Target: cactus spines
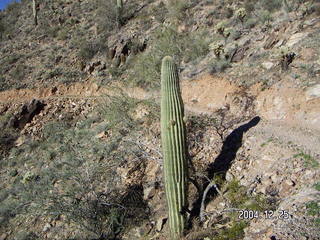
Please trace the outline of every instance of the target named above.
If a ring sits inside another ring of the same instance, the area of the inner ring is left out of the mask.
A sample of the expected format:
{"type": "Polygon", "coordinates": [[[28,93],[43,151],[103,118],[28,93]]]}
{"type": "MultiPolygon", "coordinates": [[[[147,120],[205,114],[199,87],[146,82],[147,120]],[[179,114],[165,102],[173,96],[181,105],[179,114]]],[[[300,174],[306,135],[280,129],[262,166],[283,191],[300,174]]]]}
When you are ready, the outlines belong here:
{"type": "Polygon", "coordinates": [[[183,102],[181,97],[177,69],[171,57],[168,56],[163,58],[161,70],[161,130],[162,148],[164,159],[164,176],[166,196],[169,214],[169,224],[171,235],[171,240],[179,239],[183,234],[186,219],[187,195],[187,171],[186,148],[186,136],[185,131],[183,102]]]}

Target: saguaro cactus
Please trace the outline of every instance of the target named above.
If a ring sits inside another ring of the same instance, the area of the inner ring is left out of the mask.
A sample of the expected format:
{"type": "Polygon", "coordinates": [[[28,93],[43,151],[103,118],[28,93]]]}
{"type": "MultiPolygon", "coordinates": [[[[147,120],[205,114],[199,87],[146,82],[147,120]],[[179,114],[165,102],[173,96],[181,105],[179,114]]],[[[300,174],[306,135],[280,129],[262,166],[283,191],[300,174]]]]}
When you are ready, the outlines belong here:
{"type": "Polygon", "coordinates": [[[122,23],[122,18],[123,4],[123,0],[117,0],[116,12],[117,24],[119,29],[122,23]]]}
{"type": "Polygon", "coordinates": [[[123,1],[121,0],[117,0],[117,7],[121,9],[123,8],[123,1]]]}
{"type": "Polygon", "coordinates": [[[187,172],[186,149],[186,140],[185,125],[183,120],[184,112],[182,99],[180,93],[179,80],[176,66],[171,57],[167,56],[162,60],[161,77],[161,130],[162,148],[164,159],[164,176],[166,196],[169,214],[169,224],[171,235],[171,240],[179,239],[183,234],[186,219],[187,191],[187,172]]]}
{"type": "Polygon", "coordinates": [[[33,13],[34,23],[37,27],[38,23],[38,13],[39,7],[36,1],[37,0],[33,0],[33,7],[32,5],[33,9],[33,13]]]}

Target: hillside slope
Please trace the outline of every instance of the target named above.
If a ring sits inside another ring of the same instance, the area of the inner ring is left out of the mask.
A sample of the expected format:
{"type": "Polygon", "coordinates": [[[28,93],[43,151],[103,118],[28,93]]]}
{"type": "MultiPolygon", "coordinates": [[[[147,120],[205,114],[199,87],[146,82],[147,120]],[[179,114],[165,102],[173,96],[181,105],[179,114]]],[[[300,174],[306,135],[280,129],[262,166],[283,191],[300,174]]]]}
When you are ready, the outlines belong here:
{"type": "Polygon", "coordinates": [[[38,25],[34,25],[31,1],[15,2],[0,14],[0,125],[3,130],[0,135],[0,240],[33,239],[168,239],[168,227],[162,175],[162,158],[160,142],[159,104],[160,64],[162,57],[170,54],[179,65],[182,95],[186,110],[188,137],[188,151],[190,155],[189,216],[185,239],[223,240],[250,239],[319,239],[320,169],[319,165],[320,123],[320,60],[319,55],[320,1],[249,1],[193,1],[124,1],[124,8],[119,16],[114,0],[77,0],[59,1],[45,0],[40,2],[38,9],[38,25]]]}

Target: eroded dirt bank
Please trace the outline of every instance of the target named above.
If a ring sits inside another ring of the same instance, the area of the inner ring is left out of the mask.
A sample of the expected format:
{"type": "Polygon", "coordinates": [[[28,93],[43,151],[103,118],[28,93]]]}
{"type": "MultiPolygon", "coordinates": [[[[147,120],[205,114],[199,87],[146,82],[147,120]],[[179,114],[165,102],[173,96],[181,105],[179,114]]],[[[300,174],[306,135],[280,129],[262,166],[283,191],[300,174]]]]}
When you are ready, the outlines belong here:
{"type": "MultiPolygon", "coordinates": [[[[291,82],[285,80],[274,85],[268,89],[264,89],[259,85],[255,85],[248,89],[237,86],[224,79],[218,78],[209,75],[205,75],[195,80],[186,80],[181,83],[183,99],[187,110],[197,113],[210,113],[222,108],[227,108],[233,113],[243,115],[249,107],[258,115],[266,120],[281,122],[288,126],[294,126],[312,130],[320,130],[320,93],[318,84],[312,88],[300,89],[296,88],[291,82]]],[[[43,88],[11,90],[0,92],[0,103],[13,103],[30,101],[32,99],[74,98],[86,98],[102,96],[104,94],[113,94],[112,88],[100,87],[95,83],[88,82],[86,83],[76,83],[68,86],[64,85],[57,85],[50,88],[43,88]]],[[[128,95],[140,99],[144,99],[153,96],[159,97],[159,93],[153,92],[147,92],[140,88],[123,88],[128,95]]]]}

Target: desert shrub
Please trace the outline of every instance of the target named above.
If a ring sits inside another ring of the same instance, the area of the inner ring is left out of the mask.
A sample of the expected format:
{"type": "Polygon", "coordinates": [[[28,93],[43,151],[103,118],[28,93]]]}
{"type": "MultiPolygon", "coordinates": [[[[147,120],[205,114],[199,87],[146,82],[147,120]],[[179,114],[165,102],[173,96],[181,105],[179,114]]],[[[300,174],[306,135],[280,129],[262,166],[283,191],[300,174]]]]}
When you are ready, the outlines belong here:
{"type": "Polygon", "coordinates": [[[207,54],[209,49],[207,40],[199,33],[197,34],[179,33],[172,28],[168,27],[160,27],[154,34],[150,44],[151,47],[144,52],[136,56],[136,57],[132,63],[132,69],[129,70],[129,81],[136,86],[155,88],[159,87],[161,61],[163,57],[169,55],[174,57],[177,63],[180,63],[182,60],[186,62],[195,60],[199,57],[207,54]]]}
{"type": "Polygon", "coordinates": [[[276,10],[279,10],[281,8],[282,4],[282,0],[261,0],[263,1],[259,1],[259,2],[263,8],[270,12],[272,12],[276,10]]]}
{"type": "Polygon", "coordinates": [[[109,127],[114,129],[123,130],[127,131],[127,130],[131,129],[136,126],[136,124],[132,117],[132,112],[139,101],[138,101],[133,98],[128,97],[126,94],[120,92],[120,96],[105,96],[105,100],[106,104],[102,105],[100,110],[104,117],[109,123],[109,127]]]}
{"type": "Polygon", "coordinates": [[[195,60],[200,57],[206,55],[209,51],[209,47],[208,42],[210,42],[206,39],[207,33],[205,32],[198,32],[196,33],[192,33],[184,39],[185,51],[183,56],[183,60],[187,62],[195,60]]]}
{"type": "Polygon", "coordinates": [[[106,0],[108,1],[102,0],[97,0],[96,2],[97,10],[96,14],[97,16],[98,28],[98,32],[103,33],[101,32],[106,33],[110,32],[117,27],[118,22],[117,21],[117,16],[116,1],[114,0],[106,0]]]}
{"type": "Polygon", "coordinates": [[[96,10],[96,19],[98,28],[98,32],[99,34],[103,34],[107,36],[116,28],[126,24],[127,21],[135,15],[136,10],[138,6],[136,2],[134,1],[127,1],[123,4],[123,8],[121,11],[121,15],[118,17],[117,9],[116,0],[95,0],[94,2],[96,10]]]}
{"type": "Polygon", "coordinates": [[[22,8],[21,7],[21,3],[16,1],[14,1],[9,4],[8,5],[6,9],[6,14],[3,19],[3,20],[5,23],[5,32],[6,34],[10,34],[14,33],[17,28],[16,25],[20,17],[22,8]]]}
{"type": "Polygon", "coordinates": [[[227,7],[222,14],[222,17],[225,18],[231,18],[234,14],[234,10],[232,8],[228,7],[227,7]]]}
{"type": "Polygon", "coordinates": [[[168,13],[168,8],[167,10],[166,5],[162,2],[159,3],[159,4],[152,9],[152,14],[155,18],[156,21],[160,23],[163,23],[166,18],[166,16],[168,13]]]}
{"type": "Polygon", "coordinates": [[[241,33],[242,35],[241,31],[237,30],[232,30],[230,34],[229,39],[233,41],[235,40],[239,40],[237,39],[241,38],[241,33]]]}
{"type": "Polygon", "coordinates": [[[19,64],[10,72],[10,76],[15,80],[19,81],[23,80],[24,76],[25,78],[26,70],[26,66],[21,64],[19,64]]]}
{"type": "Polygon", "coordinates": [[[3,64],[8,64],[10,65],[15,63],[24,56],[20,54],[13,53],[13,54],[7,56],[7,58],[5,58],[3,64]]]}
{"type": "Polygon", "coordinates": [[[78,43],[78,51],[77,55],[79,58],[87,61],[91,59],[100,51],[104,50],[106,47],[103,42],[99,41],[101,39],[99,39],[95,41],[87,41],[83,40],[79,42],[78,43]]]}
{"type": "Polygon", "coordinates": [[[245,0],[244,5],[244,7],[249,16],[250,16],[253,11],[255,10],[255,6],[256,2],[255,0],[245,0]]]}
{"type": "Polygon", "coordinates": [[[230,62],[226,60],[222,59],[216,59],[210,63],[209,66],[209,70],[210,74],[219,73],[224,72],[227,68],[231,67],[230,62]]]}
{"type": "MultiPolygon", "coordinates": [[[[107,96],[98,112],[85,119],[74,122],[65,122],[61,121],[48,123],[43,130],[43,138],[39,141],[28,142],[10,152],[9,159],[15,159],[15,168],[19,169],[18,175],[6,176],[14,179],[12,185],[6,189],[11,193],[1,191],[0,219],[8,220],[8,214],[14,214],[9,218],[14,218],[15,214],[29,220],[39,216],[56,218],[61,215],[65,216],[67,221],[81,227],[83,236],[87,235],[109,239],[113,239],[123,231],[128,226],[133,226],[148,218],[147,206],[143,199],[143,189],[138,183],[128,186],[122,186],[117,168],[126,164],[129,159],[141,164],[146,160],[141,149],[136,143],[139,136],[137,131],[143,129],[132,116],[136,104],[141,104],[145,101],[137,101],[123,94],[118,96],[107,96]],[[108,139],[103,140],[96,136],[103,131],[108,139]],[[17,211],[8,211],[13,208],[17,211]],[[14,196],[14,200],[9,197],[14,196]]],[[[1,167],[9,168],[9,161],[1,167]]]]}
{"type": "Polygon", "coordinates": [[[60,30],[60,26],[55,25],[53,26],[49,26],[44,29],[46,29],[45,32],[48,36],[52,38],[56,38],[57,37],[60,30]]]}
{"type": "Polygon", "coordinates": [[[256,18],[249,18],[245,23],[245,27],[248,28],[254,28],[255,26],[258,22],[256,18]]]}
{"type": "Polygon", "coordinates": [[[213,240],[238,240],[243,239],[243,238],[245,234],[244,230],[248,225],[249,224],[245,221],[240,221],[238,222],[233,222],[229,228],[221,230],[215,237],[211,238],[213,240]]]}
{"type": "Polygon", "coordinates": [[[46,72],[44,76],[44,79],[47,80],[54,78],[59,77],[63,75],[63,69],[59,67],[58,67],[56,68],[55,68],[46,72]]]}
{"type": "Polygon", "coordinates": [[[57,34],[57,39],[60,40],[64,40],[68,39],[68,30],[66,29],[61,29],[57,34]]]}
{"type": "Polygon", "coordinates": [[[78,71],[64,71],[62,75],[59,79],[59,81],[66,84],[80,81],[84,74],[82,72],[78,71]]]}
{"type": "Polygon", "coordinates": [[[260,21],[264,24],[267,23],[265,24],[269,24],[273,19],[271,14],[270,11],[266,10],[263,10],[258,13],[260,21]]]}
{"type": "Polygon", "coordinates": [[[13,239],[18,240],[34,240],[39,239],[37,235],[35,233],[22,230],[23,231],[20,231],[16,233],[15,234],[15,238],[13,239]]]}
{"type": "MultiPolygon", "coordinates": [[[[18,201],[11,196],[7,195],[8,196],[4,196],[3,195],[4,199],[0,201],[0,230],[1,232],[1,228],[6,226],[10,220],[10,219],[14,218],[19,211],[19,201],[18,201]]],[[[6,190],[1,190],[0,194],[1,193],[2,193],[6,190]]]]}
{"type": "Polygon", "coordinates": [[[0,76],[0,91],[6,90],[10,88],[11,84],[9,84],[9,83],[4,76],[0,76]]]}
{"type": "Polygon", "coordinates": [[[169,2],[168,0],[167,6],[168,14],[169,18],[174,19],[180,21],[184,20],[184,19],[186,16],[186,11],[189,7],[190,5],[189,1],[179,0],[170,0],[169,2]]]}

